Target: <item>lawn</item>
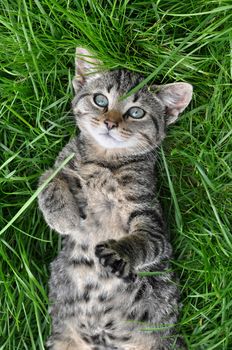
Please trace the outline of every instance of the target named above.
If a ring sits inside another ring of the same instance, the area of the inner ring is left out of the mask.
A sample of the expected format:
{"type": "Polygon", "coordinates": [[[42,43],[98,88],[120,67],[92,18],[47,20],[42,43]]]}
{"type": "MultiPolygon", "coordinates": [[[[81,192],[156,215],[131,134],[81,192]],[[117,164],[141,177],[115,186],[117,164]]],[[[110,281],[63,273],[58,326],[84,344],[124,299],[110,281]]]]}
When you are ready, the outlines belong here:
{"type": "Polygon", "coordinates": [[[74,47],[83,45],[93,49],[106,68],[125,68],[143,73],[148,84],[187,81],[194,85],[194,96],[191,104],[175,125],[170,128],[168,136],[159,152],[158,168],[159,172],[158,190],[165,212],[175,253],[173,267],[180,279],[182,309],[179,326],[190,350],[232,350],[232,239],[231,235],[232,193],[232,96],[231,92],[232,64],[232,0],[160,0],[154,1],[130,0],[0,0],[0,64],[1,68],[0,87],[0,257],[0,350],[42,350],[50,328],[47,294],[50,262],[54,259],[60,246],[60,238],[47,227],[38,208],[35,193],[40,175],[53,164],[57,154],[68,140],[78,132],[74,126],[70,105],[73,94],[71,82],[74,71],[74,47]]]}

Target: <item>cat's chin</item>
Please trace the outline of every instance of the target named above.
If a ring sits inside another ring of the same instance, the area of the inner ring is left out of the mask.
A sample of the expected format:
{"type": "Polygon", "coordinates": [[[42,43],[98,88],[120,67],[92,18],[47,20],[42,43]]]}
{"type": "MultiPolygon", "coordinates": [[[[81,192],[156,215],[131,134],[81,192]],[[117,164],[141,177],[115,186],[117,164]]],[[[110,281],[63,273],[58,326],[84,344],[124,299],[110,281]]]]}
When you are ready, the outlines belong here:
{"type": "Polygon", "coordinates": [[[99,133],[101,134],[94,133],[92,136],[97,143],[102,147],[106,149],[124,148],[128,147],[128,142],[116,139],[115,137],[109,134],[105,133],[99,133]]]}
{"type": "Polygon", "coordinates": [[[96,144],[104,149],[110,149],[108,150],[119,149],[125,149],[131,146],[133,146],[133,140],[121,140],[119,136],[115,135],[112,135],[112,133],[105,132],[104,130],[94,130],[87,125],[85,125],[83,129],[83,126],[81,129],[87,139],[92,139],[96,144]]]}

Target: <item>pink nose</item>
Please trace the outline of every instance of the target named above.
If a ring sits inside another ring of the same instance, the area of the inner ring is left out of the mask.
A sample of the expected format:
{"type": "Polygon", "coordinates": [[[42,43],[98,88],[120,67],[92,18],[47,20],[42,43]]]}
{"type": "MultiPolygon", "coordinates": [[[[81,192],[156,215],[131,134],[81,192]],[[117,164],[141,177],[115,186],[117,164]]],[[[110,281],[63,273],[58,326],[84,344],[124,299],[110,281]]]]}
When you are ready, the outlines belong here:
{"type": "Polygon", "coordinates": [[[108,130],[110,130],[118,126],[118,123],[110,120],[105,120],[104,123],[106,126],[108,130]]]}

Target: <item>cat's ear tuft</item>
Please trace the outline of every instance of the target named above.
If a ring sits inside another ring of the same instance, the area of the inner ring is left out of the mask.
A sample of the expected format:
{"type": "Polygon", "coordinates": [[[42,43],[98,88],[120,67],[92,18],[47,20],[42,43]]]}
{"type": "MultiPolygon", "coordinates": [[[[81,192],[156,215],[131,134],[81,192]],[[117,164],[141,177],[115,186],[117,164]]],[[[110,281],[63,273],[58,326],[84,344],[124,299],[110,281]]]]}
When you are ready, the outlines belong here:
{"type": "Polygon", "coordinates": [[[80,86],[84,84],[87,79],[91,78],[91,76],[96,75],[93,73],[96,73],[98,68],[101,63],[100,61],[96,59],[93,53],[84,48],[78,47],[76,48],[75,61],[75,76],[73,80],[73,86],[76,93],[79,90],[80,86]]]}
{"type": "Polygon", "coordinates": [[[167,125],[174,123],[177,120],[180,113],[183,112],[190,102],[192,98],[193,89],[192,85],[188,83],[184,83],[180,82],[181,83],[173,83],[154,87],[156,88],[155,94],[156,92],[156,97],[158,97],[164,105],[166,109],[166,121],[167,125]]]}

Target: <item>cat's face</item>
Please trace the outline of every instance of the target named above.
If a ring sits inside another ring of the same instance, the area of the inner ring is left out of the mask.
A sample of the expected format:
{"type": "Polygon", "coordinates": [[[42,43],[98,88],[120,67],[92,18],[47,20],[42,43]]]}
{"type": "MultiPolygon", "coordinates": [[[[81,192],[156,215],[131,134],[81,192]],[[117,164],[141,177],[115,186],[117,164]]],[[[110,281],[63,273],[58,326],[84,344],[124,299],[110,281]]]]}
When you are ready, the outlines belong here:
{"type": "MultiPolygon", "coordinates": [[[[171,115],[167,116],[168,106],[163,101],[166,97],[173,105],[173,98],[177,95],[181,95],[182,101],[184,92],[186,98],[186,92],[182,85],[191,86],[185,83],[173,84],[169,84],[164,99],[162,95],[163,91],[162,88],[157,94],[150,92],[146,86],[134,94],[127,97],[124,96],[143,79],[137,74],[123,70],[118,70],[94,74],[86,76],[92,69],[92,62],[86,62],[79,59],[77,62],[77,68],[76,79],[74,79],[74,86],[76,94],[73,103],[73,110],[78,126],[83,133],[98,145],[103,148],[122,152],[123,149],[134,154],[147,152],[158,146],[165,135],[165,131],[166,125],[172,122],[177,118],[180,107],[175,105],[176,110],[172,107],[171,115]],[[172,90],[175,90],[175,96],[173,96],[172,90]],[[179,88],[174,87],[179,84],[179,88]]],[[[188,96],[187,105],[192,98],[188,96]]],[[[85,50],[84,54],[87,55],[85,50]]]]}
{"type": "Polygon", "coordinates": [[[87,80],[77,93],[73,103],[73,108],[79,128],[85,133],[87,133],[101,146],[107,148],[116,148],[150,149],[159,143],[164,134],[165,121],[164,120],[164,108],[150,92],[145,88],[137,93],[125,98],[122,97],[129,92],[131,88],[135,86],[141,80],[139,76],[123,70],[107,72],[87,80]]]}

